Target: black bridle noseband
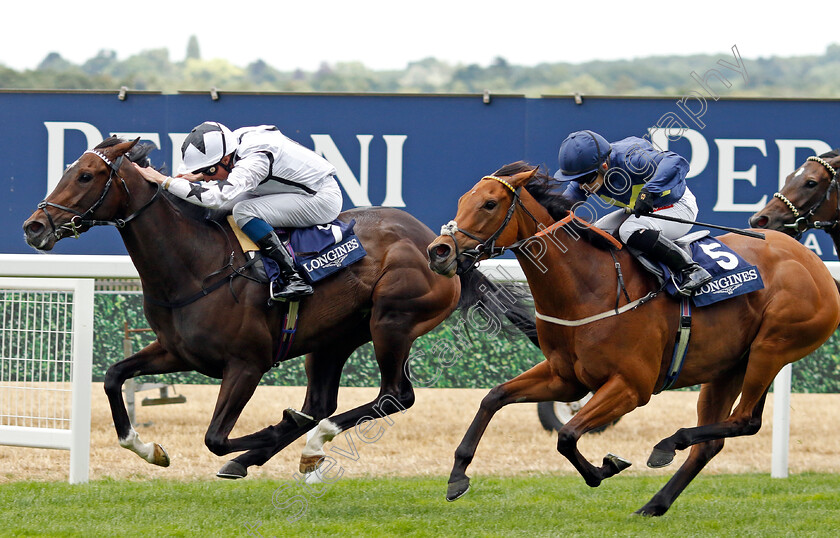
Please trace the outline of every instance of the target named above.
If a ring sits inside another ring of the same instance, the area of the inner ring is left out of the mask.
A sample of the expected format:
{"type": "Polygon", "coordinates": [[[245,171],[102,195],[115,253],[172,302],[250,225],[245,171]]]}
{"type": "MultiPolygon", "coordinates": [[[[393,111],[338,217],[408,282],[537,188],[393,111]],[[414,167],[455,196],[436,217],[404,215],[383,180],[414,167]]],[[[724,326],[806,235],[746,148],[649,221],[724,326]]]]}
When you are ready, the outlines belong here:
{"type": "Polygon", "coordinates": [[[775,192],[774,196],[784,203],[792,212],[796,220],[792,223],[783,225],[784,228],[788,228],[795,231],[797,240],[806,231],[810,229],[828,229],[836,227],[840,222],[838,219],[840,216],[840,196],[837,196],[837,206],[834,220],[826,221],[811,221],[814,215],[819,209],[831,196],[832,190],[837,191],[840,195],[840,186],[837,180],[838,171],[833,168],[827,161],[819,157],[811,156],[806,160],[819,163],[828,171],[831,177],[829,185],[825,194],[810,210],[803,214],[788,198],[779,192],[775,192]]]}
{"type": "Polygon", "coordinates": [[[131,194],[123,177],[118,174],[124,159],[124,155],[119,156],[113,163],[103,152],[94,149],[83,152],[87,154],[92,154],[97,156],[107,164],[110,170],[109,176],[102,193],[97,201],[86,211],[82,213],[72,208],[53,203],[46,200],[41,201],[37,207],[44,212],[52,229],[52,233],[59,239],[63,236],[63,231],[69,231],[74,237],[78,238],[80,233],[78,227],[90,227],[104,225],[109,225],[121,228],[134,219],[156,200],[161,190],[161,185],[157,184],[157,189],[151,199],[132,214],[124,219],[100,220],[88,218],[103,204],[115,177],[121,182],[122,186],[130,200],[131,194]],[[52,217],[47,208],[49,207],[74,214],[71,220],[57,228],[52,217]]]}
{"type": "Polygon", "coordinates": [[[512,250],[520,246],[521,241],[507,247],[497,247],[495,243],[509,223],[518,204],[535,222],[539,222],[521,202],[520,194],[522,186],[515,188],[502,178],[491,176],[484,176],[481,180],[497,180],[513,193],[513,199],[507,211],[505,218],[498,229],[486,239],[483,240],[472,233],[458,227],[457,222],[453,220],[442,226],[440,235],[452,237],[456,252],[455,261],[465,258],[471,259],[470,265],[464,267],[458,266],[455,273],[462,274],[478,266],[481,256],[486,255],[488,259],[498,257],[508,250],[512,250]],[[458,242],[454,236],[457,231],[478,243],[475,247],[461,251],[458,242]]]}

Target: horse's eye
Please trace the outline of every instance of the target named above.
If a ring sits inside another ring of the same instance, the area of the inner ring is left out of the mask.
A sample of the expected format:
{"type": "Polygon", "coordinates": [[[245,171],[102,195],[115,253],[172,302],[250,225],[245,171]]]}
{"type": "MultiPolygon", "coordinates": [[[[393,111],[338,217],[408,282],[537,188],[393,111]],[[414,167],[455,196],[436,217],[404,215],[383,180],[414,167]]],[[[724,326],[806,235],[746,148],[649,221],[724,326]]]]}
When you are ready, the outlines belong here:
{"type": "Polygon", "coordinates": [[[84,173],[82,173],[77,180],[81,183],[86,183],[92,180],[93,179],[93,175],[87,172],[84,173]]]}
{"type": "Polygon", "coordinates": [[[817,186],[818,184],[819,183],[813,180],[808,180],[805,185],[808,188],[813,188],[817,186]]]}
{"type": "Polygon", "coordinates": [[[497,202],[493,200],[488,200],[483,206],[484,209],[491,210],[495,208],[497,206],[497,202]]]}

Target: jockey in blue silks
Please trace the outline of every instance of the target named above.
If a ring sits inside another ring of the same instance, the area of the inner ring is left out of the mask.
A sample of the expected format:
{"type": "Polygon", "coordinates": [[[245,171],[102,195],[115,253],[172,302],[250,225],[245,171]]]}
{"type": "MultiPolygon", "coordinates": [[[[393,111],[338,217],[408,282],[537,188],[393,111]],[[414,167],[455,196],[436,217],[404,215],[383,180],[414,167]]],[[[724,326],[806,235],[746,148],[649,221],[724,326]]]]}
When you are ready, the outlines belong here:
{"type": "Polygon", "coordinates": [[[629,137],[611,144],[603,136],[588,130],[573,132],[561,144],[558,155],[560,170],[553,176],[559,181],[569,181],[562,195],[574,202],[584,202],[589,194],[596,194],[609,204],[623,209],[611,212],[595,221],[594,225],[610,233],[617,231],[620,239],[623,243],[666,265],[676,274],[682,274],[682,282],[678,290],[682,294],[688,296],[712,279],[711,275],[691,258],[690,254],[672,242],[690,231],[691,225],[655,219],[648,216],[653,213],[692,221],[696,220],[698,209],[695,197],[687,187],[685,179],[690,167],[686,159],[671,151],[659,152],[646,140],[636,137],[629,137]]]}

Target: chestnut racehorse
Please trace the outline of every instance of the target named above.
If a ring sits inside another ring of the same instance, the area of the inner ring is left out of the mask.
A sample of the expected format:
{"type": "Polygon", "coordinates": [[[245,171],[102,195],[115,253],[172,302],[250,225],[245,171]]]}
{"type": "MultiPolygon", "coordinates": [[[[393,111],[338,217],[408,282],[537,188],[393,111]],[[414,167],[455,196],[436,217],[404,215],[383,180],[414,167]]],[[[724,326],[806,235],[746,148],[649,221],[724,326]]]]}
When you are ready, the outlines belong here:
{"type": "MultiPolygon", "coordinates": [[[[244,477],[250,465],[260,465],[335,411],[341,372],[350,354],[362,344],[372,341],[381,375],[380,395],[376,400],[328,419],[334,434],[355,425],[363,417],[381,416],[411,407],[415,396],[404,366],[414,339],[436,327],[459,306],[469,306],[497,288],[476,270],[453,282],[429,270],[425,249],[435,234],[407,212],[389,208],[354,209],[341,214],[342,221],[356,220],[355,231],[368,255],[348,268],[318,283],[314,295],[301,301],[297,332],[287,358],[305,355],[308,386],[301,413],[288,409],[279,423],[252,434],[230,439],[229,434],[264,374],[275,364],[285,309],[278,305],[268,306],[268,286],[239,275],[247,261],[227,221],[207,218],[207,210],[169,195],[142,179],[130,161],[147,164],[151,146],[110,138],[84,154],[66,170],[54,190],[23,225],[27,243],[47,252],[62,238],[82,233],[94,225],[116,225],[142,281],[145,315],[157,338],[151,345],[108,368],[104,385],[120,444],[153,464],[169,466],[169,457],[159,444],[141,442],[128,417],[120,389],[126,380],[136,376],[192,370],[222,380],[216,405],[204,442],[216,456],[247,451],[224,465],[217,475],[226,478],[244,477]]],[[[533,315],[520,304],[507,304],[501,312],[526,333],[533,328],[533,315]]],[[[319,458],[317,451],[305,455],[309,471],[319,458]]],[[[499,301],[486,300],[486,308],[492,309],[499,301]]]]}
{"type": "MultiPolygon", "coordinates": [[[[433,270],[451,277],[465,257],[485,258],[512,247],[531,287],[536,311],[539,342],[547,360],[489,391],[456,452],[446,497],[453,501],[470,488],[466,471],[488,422],[501,407],[515,402],[575,401],[591,390],[595,395],[558,433],[557,448],[593,488],[630,464],[610,453],[599,468],[587,461],[577,449],[577,440],[586,432],[609,423],[649,401],[662,386],[671,361],[680,314],[680,302],[662,293],[627,310],[622,307],[659,289],[659,284],[617,241],[569,213],[570,206],[546,189],[550,178],[519,161],[483,178],[459,200],[457,216],[428,247],[433,270]],[[617,262],[622,270],[626,301],[616,266],[617,262]]],[[[658,516],[666,512],[678,495],[723,446],[725,438],[754,434],[760,429],[762,412],[769,386],[782,367],[814,351],[832,334],[840,320],[840,300],[830,273],[815,254],[785,234],[770,231],[764,241],[731,233],[718,238],[759,269],[765,288],[694,310],[690,342],[682,371],[672,388],[703,384],[699,395],[697,427],[681,429],[655,445],[647,465],[657,468],[671,463],[676,451],[691,447],[688,457],[668,483],[636,513],[658,516]]]]}

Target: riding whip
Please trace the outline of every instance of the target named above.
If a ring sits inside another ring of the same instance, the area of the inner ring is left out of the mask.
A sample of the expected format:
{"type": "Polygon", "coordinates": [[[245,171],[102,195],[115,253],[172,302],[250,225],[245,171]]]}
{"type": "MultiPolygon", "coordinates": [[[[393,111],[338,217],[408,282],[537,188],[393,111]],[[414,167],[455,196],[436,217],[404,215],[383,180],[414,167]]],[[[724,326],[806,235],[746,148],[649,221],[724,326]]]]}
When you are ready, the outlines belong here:
{"type": "Polygon", "coordinates": [[[765,239],[765,235],[761,233],[742,229],[717,225],[681,219],[676,217],[672,217],[663,215],[659,215],[655,213],[651,213],[644,216],[669,221],[717,229],[746,236],[764,240],[765,239]]]}

